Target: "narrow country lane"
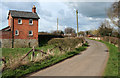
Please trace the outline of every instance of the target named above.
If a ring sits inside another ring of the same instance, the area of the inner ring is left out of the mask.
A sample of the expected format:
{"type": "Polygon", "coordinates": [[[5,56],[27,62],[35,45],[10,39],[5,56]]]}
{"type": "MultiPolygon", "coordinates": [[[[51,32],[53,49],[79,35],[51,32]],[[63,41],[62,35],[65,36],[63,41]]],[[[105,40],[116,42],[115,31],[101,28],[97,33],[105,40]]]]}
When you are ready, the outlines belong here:
{"type": "Polygon", "coordinates": [[[106,65],[108,57],[107,47],[103,43],[92,40],[86,40],[88,41],[90,46],[87,48],[88,49],[84,51],[80,54],[73,57],[62,62],[47,68],[40,71],[34,73],[28,76],[102,76],[102,74],[104,71],[104,69],[106,65]]]}

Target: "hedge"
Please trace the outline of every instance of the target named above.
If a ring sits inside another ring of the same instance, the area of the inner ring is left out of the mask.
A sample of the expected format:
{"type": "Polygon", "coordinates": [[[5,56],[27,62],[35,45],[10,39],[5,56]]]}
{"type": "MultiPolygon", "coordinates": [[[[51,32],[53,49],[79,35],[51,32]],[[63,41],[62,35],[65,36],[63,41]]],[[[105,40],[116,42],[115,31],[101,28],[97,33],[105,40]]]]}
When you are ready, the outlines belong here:
{"type": "Polygon", "coordinates": [[[64,38],[54,38],[49,41],[48,42],[49,45],[56,44],[58,46],[60,46],[65,49],[70,49],[71,50],[78,46],[82,46],[85,42],[85,39],[83,37],[79,38],[75,37],[77,38],[71,37],[68,37],[64,38]]]}
{"type": "Polygon", "coordinates": [[[119,41],[118,38],[114,37],[105,36],[105,37],[100,38],[104,41],[109,42],[115,45],[118,45],[119,41]]]}

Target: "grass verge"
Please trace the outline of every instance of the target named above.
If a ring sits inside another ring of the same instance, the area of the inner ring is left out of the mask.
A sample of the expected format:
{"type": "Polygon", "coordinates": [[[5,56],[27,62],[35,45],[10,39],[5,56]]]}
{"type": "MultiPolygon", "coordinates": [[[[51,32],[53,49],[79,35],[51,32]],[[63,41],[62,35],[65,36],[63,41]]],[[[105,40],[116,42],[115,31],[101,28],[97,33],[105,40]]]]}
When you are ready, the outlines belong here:
{"type": "Polygon", "coordinates": [[[25,75],[30,73],[35,72],[42,69],[53,65],[59,62],[71,57],[78,54],[82,51],[86,49],[88,45],[86,44],[88,43],[84,44],[84,45],[80,47],[75,49],[74,51],[68,52],[65,53],[59,56],[51,56],[47,59],[41,62],[32,63],[32,61],[29,65],[25,65],[21,66],[14,70],[10,69],[5,70],[2,74],[2,78],[12,77],[13,78],[17,78],[25,75]]]}
{"type": "Polygon", "coordinates": [[[106,44],[109,49],[109,57],[106,68],[105,69],[104,76],[118,76],[118,48],[114,45],[107,42],[101,41],[99,42],[101,42],[105,44],[106,44]]]}

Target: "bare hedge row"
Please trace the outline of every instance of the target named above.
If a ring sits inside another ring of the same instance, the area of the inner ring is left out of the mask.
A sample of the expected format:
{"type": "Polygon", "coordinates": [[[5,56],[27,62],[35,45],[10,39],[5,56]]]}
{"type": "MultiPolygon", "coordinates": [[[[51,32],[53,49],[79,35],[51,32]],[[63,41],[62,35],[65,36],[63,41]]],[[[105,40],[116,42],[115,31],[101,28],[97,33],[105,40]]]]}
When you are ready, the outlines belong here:
{"type": "Polygon", "coordinates": [[[101,40],[109,42],[119,47],[120,50],[120,38],[113,37],[105,36],[106,37],[101,37],[101,40]]]}
{"type": "Polygon", "coordinates": [[[105,41],[109,42],[113,44],[118,45],[118,38],[114,37],[104,36],[106,37],[102,37],[102,40],[105,41]]]}

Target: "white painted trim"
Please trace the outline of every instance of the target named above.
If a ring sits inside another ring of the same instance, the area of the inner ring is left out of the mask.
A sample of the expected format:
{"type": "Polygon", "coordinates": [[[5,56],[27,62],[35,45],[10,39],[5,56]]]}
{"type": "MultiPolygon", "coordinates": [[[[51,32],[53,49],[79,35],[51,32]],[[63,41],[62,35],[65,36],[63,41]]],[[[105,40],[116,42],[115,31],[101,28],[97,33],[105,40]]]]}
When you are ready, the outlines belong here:
{"type": "Polygon", "coordinates": [[[21,20],[21,23],[18,22],[18,24],[23,24],[22,23],[22,19],[17,19],[20,20],[21,20]]]}
{"type": "Polygon", "coordinates": [[[19,35],[19,30],[18,30],[15,31],[15,35],[18,36],[19,35]],[[16,34],[16,31],[17,31],[18,34],[16,34]]]}
{"type": "Polygon", "coordinates": [[[31,30],[28,32],[32,31],[32,34],[29,34],[29,36],[33,36],[33,31],[31,30]]]}
{"type": "Polygon", "coordinates": [[[29,19],[29,25],[33,25],[33,19],[29,19]],[[30,23],[30,20],[32,20],[32,23],[30,23]]]}

